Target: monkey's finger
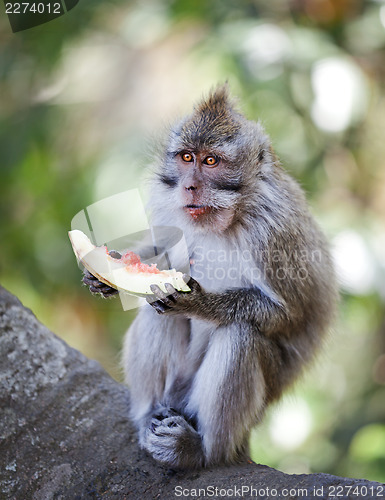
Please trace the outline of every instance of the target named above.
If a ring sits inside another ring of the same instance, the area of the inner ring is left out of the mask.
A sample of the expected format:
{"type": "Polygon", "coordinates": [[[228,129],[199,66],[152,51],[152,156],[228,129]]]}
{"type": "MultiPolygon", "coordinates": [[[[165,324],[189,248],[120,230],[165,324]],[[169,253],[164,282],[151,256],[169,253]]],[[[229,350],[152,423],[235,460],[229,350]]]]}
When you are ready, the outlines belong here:
{"type": "Polygon", "coordinates": [[[93,286],[92,287],[101,289],[105,287],[107,286],[102,282],[96,279],[97,280],[90,280],[92,279],[86,280],[88,279],[83,279],[83,283],[84,283],[89,286],[93,286]]]}
{"type": "Polygon", "coordinates": [[[171,308],[175,303],[175,299],[168,296],[166,293],[162,291],[158,285],[151,285],[150,288],[154,295],[161,301],[169,307],[171,308]]]}
{"type": "Polygon", "coordinates": [[[158,285],[153,284],[149,286],[151,290],[154,295],[160,298],[164,298],[162,297],[165,296],[165,294],[160,288],[158,285]]]}
{"type": "Polygon", "coordinates": [[[191,292],[197,292],[201,290],[201,286],[200,285],[195,279],[191,277],[187,274],[184,274],[182,277],[183,281],[188,285],[191,290],[191,292]]]}
{"type": "Polygon", "coordinates": [[[169,295],[168,296],[169,299],[175,303],[178,298],[178,293],[176,289],[169,283],[165,283],[165,287],[169,295]]]}
{"type": "Polygon", "coordinates": [[[109,285],[104,285],[104,287],[100,287],[99,283],[98,286],[90,285],[89,288],[90,292],[94,294],[98,294],[103,296],[105,298],[109,298],[118,293],[118,290],[108,286],[109,285]]]}
{"type": "Polygon", "coordinates": [[[82,278],[82,283],[87,286],[96,286],[99,281],[91,278],[85,277],[82,278]]]}
{"type": "Polygon", "coordinates": [[[100,294],[101,292],[100,288],[98,287],[92,286],[94,285],[89,285],[89,289],[91,293],[96,294],[100,294]]]}
{"type": "Polygon", "coordinates": [[[150,300],[148,299],[146,299],[149,304],[153,307],[158,314],[162,314],[168,311],[170,311],[170,308],[165,304],[161,301],[157,300],[159,301],[150,302],[150,300]]]}
{"type": "Polygon", "coordinates": [[[85,270],[83,274],[83,276],[82,281],[87,284],[89,283],[87,282],[91,282],[100,281],[97,278],[88,271],[85,270]]]}
{"type": "Polygon", "coordinates": [[[108,298],[113,296],[119,293],[118,290],[115,289],[106,285],[104,289],[103,287],[100,291],[100,293],[104,298],[108,298]]]}

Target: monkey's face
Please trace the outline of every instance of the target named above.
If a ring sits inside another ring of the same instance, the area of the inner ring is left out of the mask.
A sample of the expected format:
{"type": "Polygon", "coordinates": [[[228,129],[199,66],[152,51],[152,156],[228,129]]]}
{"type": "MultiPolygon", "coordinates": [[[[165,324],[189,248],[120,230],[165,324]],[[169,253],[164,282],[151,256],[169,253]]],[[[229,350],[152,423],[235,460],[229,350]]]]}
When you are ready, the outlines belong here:
{"type": "Polygon", "coordinates": [[[179,208],[183,213],[185,218],[195,226],[208,229],[215,232],[222,232],[231,225],[235,214],[235,200],[240,189],[240,184],[231,173],[228,163],[221,153],[215,149],[183,149],[174,154],[173,160],[175,173],[178,180],[176,185],[179,208]]]}
{"type": "Polygon", "coordinates": [[[159,192],[160,198],[169,208],[169,217],[174,212],[183,225],[191,224],[196,228],[212,232],[221,233],[231,227],[239,220],[247,217],[248,211],[255,210],[252,201],[256,188],[256,179],[263,160],[261,154],[268,146],[266,137],[261,127],[254,122],[250,122],[234,110],[225,87],[221,87],[195,107],[194,112],[181,121],[171,130],[161,158],[161,170],[158,174],[162,187],[159,192]]]}

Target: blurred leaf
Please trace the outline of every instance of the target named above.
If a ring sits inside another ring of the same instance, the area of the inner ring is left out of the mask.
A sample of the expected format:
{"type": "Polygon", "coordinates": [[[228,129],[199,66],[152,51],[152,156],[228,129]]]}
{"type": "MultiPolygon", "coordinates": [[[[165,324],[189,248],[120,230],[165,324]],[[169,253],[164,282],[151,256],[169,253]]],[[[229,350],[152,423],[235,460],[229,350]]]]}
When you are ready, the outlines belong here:
{"type": "Polygon", "coordinates": [[[370,424],[359,429],[356,434],[355,434],[351,443],[349,452],[352,457],[353,458],[359,461],[366,462],[371,462],[380,459],[385,459],[385,425],[381,424],[370,424]]]}

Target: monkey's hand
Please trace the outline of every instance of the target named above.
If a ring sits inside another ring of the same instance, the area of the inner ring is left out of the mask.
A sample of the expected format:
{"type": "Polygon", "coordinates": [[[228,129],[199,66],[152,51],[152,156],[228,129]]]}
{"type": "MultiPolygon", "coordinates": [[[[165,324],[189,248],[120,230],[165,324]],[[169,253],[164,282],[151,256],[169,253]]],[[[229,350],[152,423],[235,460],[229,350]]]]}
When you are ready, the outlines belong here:
{"type": "Polygon", "coordinates": [[[183,278],[191,290],[190,292],[184,292],[178,291],[170,284],[166,282],[165,286],[167,293],[163,292],[158,285],[151,285],[151,290],[154,295],[145,299],[159,314],[194,314],[195,310],[202,304],[205,293],[197,281],[185,274],[183,278]]]}
{"type": "MultiPolygon", "coordinates": [[[[104,283],[100,281],[93,275],[89,271],[85,269],[83,274],[82,283],[88,286],[91,293],[96,295],[100,295],[104,298],[108,298],[113,296],[117,294],[118,290],[115,289],[104,283]]],[[[116,259],[121,259],[121,254],[114,250],[109,251],[109,255],[116,259]]]]}

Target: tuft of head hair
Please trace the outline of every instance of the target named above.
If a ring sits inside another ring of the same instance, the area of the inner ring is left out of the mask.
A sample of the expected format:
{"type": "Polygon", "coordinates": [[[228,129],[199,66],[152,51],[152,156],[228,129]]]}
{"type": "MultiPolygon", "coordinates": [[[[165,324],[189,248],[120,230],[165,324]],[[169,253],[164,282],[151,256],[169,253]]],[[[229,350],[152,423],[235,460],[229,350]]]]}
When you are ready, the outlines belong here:
{"type": "Polygon", "coordinates": [[[232,103],[230,98],[228,84],[218,85],[217,87],[210,91],[209,95],[196,105],[194,107],[194,111],[197,113],[222,113],[230,106],[232,109],[232,103]]]}
{"type": "Polygon", "coordinates": [[[222,85],[211,91],[209,95],[195,106],[194,111],[182,124],[180,131],[180,138],[186,147],[197,148],[202,148],[215,146],[231,141],[237,134],[241,127],[240,115],[235,109],[229,94],[227,85],[222,85]]]}

